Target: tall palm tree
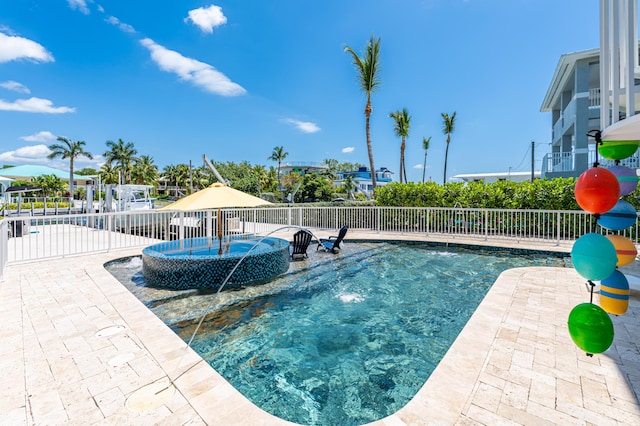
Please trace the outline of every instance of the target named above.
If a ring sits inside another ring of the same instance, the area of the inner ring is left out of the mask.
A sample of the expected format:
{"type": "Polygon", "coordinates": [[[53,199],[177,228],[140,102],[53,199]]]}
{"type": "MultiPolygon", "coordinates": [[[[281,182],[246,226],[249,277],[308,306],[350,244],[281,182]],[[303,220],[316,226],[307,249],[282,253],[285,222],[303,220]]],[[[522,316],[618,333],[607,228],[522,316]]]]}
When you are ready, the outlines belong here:
{"type": "Polygon", "coordinates": [[[281,162],[288,156],[288,152],[284,152],[284,150],[282,146],[275,146],[271,155],[271,156],[266,159],[277,162],[277,168],[278,184],[280,184],[280,174],[281,162]]]}
{"type": "Polygon", "coordinates": [[[114,162],[119,172],[119,184],[127,183],[130,177],[131,168],[137,152],[132,142],[125,143],[121,138],[117,142],[107,141],[106,145],[110,149],[103,154],[107,164],[112,165],[114,162]]]}
{"type": "Polygon", "coordinates": [[[57,140],[62,143],[57,144],[53,144],[48,147],[51,152],[48,156],[49,160],[60,156],[63,159],[69,159],[69,165],[70,169],[69,178],[69,197],[72,201],[74,192],[74,160],[81,156],[87,157],[89,159],[93,159],[93,155],[82,148],[87,144],[83,141],[73,141],[63,137],[58,137],[57,140]]]}
{"type": "Polygon", "coordinates": [[[450,142],[450,135],[454,132],[455,128],[455,124],[456,112],[451,115],[447,113],[441,113],[443,120],[443,133],[447,136],[446,145],[445,158],[444,167],[444,171],[443,184],[446,183],[447,169],[448,154],[450,142]]]}
{"type": "Polygon", "coordinates": [[[365,123],[367,147],[373,188],[375,190],[377,184],[376,180],[371,138],[370,131],[370,116],[372,112],[371,95],[380,84],[378,76],[380,69],[379,55],[380,47],[380,38],[376,38],[372,35],[366,46],[364,54],[362,58],[352,49],[347,45],[343,51],[348,52],[352,55],[353,62],[358,72],[358,78],[361,89],[366,95],[366,104],[364,112],[365,116],[365,123]]]}
{"type": "Polygon", "coordinates": [[[431,135],[428,139],[423,137],[423,148],[425,152],[424,157],[423,171],[422,182],[423,183],[425,182],[426,164],[427,156],[427,152],[429,148],[431,137],[431,135]]]}
{"type": "Polygon", "coordinates": [[[411,117],[405,107],[403,110],[390,113],[388,116],[394,120],[394,131],[395,135],[401,138],[400,157],[400,183],[403,183],[403,174],[404,176],[404,182],[407,182],[406,169],[404,154],[406,146],[406,139],[409,135],[411,117]]]}

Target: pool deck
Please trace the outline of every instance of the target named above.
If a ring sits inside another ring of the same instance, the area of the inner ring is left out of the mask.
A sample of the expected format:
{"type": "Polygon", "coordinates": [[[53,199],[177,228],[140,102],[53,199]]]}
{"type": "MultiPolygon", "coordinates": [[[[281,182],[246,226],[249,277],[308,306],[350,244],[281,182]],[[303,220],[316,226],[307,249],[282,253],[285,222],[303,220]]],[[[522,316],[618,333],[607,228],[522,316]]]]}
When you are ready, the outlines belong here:
{"type": "MultiPolygon", "coordinates": [[[[291,424],[270,415],[248,402],[101,266],[114,258],[140,254],[140,248],[10,265],[0,286],[0,373],[0,425],[108,424],[165,425],[205,424],[280,425],[291,424]],[[172,379],[176,388],[170,387],[168,377],[172,379]]],[[[613,317],[616,335],[613,346],[604,353],[589,357],[572,343],[567,330],[567,318],[573,306],[590,300],[584,281],[573,269],[532,267],[508,270],[501,275],[435,371],[416,396],[400,412],[372,424],[383,425],[591,425],[640,425],[640,347],[640,303],[635,293],[626,316],[613,317]]],[[[507,245],[538,250],[569,251],[569,246],[526,245],[514,241],[507,245]]],[[[399,239],[395,236],[350,233],[348,239],[399,239]]],[[[620,269],[628,275],[640,276],[639,262],[620,269]]],[[[477,245],[484,242],[457,237],[448,242],[477,245]]],[[[426,237],[403,238],[424,241],[426,237]]]]}

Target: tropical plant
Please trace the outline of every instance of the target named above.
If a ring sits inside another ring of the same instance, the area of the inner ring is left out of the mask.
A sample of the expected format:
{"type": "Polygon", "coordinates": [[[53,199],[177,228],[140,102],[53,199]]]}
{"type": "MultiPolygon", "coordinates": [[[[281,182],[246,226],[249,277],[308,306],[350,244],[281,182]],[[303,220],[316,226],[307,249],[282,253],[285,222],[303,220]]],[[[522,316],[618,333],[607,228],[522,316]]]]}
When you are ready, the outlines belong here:
{"type": "Polygon", "coordinates": [[[285,152],[282,146],[276,146],[273,150],[272,155],[266,159],[276,162],[277,162],[277,169],[278,183],[280,183],[280,176],[281,162],[288,156],[288,152],[285,152]]]}
{"type": "Polygon", "coordinates": [[[60,178],[53,174],[49,175],[42,175],[34,178],[30,184],[36,186],[41,189],[42,196],[47,197],[52,197],[59,196],[63,191],[65,186],[63,181],[60,178]]]}
{"type": "Polygon", "coordinates": [[[147,155],[143,155],[135,159],[132,168],[132,178],[135,183],[140,184],[145,184],[157,186],[157,178],[159,177],[158,168],[154,163],[153,158],[147,155]]]}
{"type": "Polygon", "coordinates": [[[447,136],[446,145],[445,158],[444,167],[444,171],[443,184],[446,183],[447,170],[448,154],[450,142],[450,135],[454,132],[455,128],[455,124],[456,112],[451,115],[447,113],[441,113],[443,120],[443,133],[447,136]]]}
{"type": "Polygon", "coordinates": [[[425,181],[426,167],[427,153],[429,148],[431,137],[427,138],[423,137],[423,141],[424,157],[423,171],[422,182],[424,183],[425,181]]]}
{"type": "Polygon", "coordinates": [[[344,177],[342,184],[342,190],[346,192],[351,199],[355,198],[353,192],[356,189],[357,185],[353,175],[349,174],[345,174],[344,177]]]}
{"type": "Polygon", "coordinates": [[[358,78],[361,90],[366,94],[366,104],[364,112],[365,116],[365,124],[367,148],[373,189],[377,186],[376,179],[371,137],[370,132],[370,116],[372,112],[371,95],[381,83],[378,77],[380,70],[379,51],[380,53],[380,38],[376,38],[372,35],[366,46],[364,54],[362,58],[350,47],[346,46],[344,50],[352,55],[353,62],[358,72],[358,78]]]}
{"type": "Polygon", "coordinates": [[[99,174],[98,174],[103,184],[118,184],[119,180],[119,173],[117,169],[111,164],[105,163],[101,168],[99,174]]]}
{"type": "Polygon", "coordinates": [[[103,154],[107,164],[114,166],[118,172],[119,177],[118,182],[120,184],[125,184],[129,182],[131,178],[130,174],[131,174],[132,165],[136,158],[137,152],[132,142],[125,142],[120,139],[116,142],[110,140],[106,142],[106,146],[110,149],[103,154]]]}
{"type": "Polygon", "coordinates": [[[336,173],[336,172],[341,171],[339,168],[339,164],[338,160],[334,159],[324,159],[322,163],[323,164],[327,166],[327,170],[324,174],[331,179],[335,179],[336,173]]]}
{"type": "Polygon", "coordinates": [[[403,183],[403,175],[405,183],[407,181],[406,168],[404,154],[406,147],[406,139],[409,135],[411,117],[405,107],[402,111],[396,111],[389,114],[389,117],[394,120],[394,131],[395,135],[401,138],[400,155],[400,170],[399,168],[400,183],[403,183]]]}
{"type": "Polygon", "coordinates": [[[57,141],[61,143],[52,144],[48,147],[51,152],[48,156],[49,160],[58,157],[65,159],[69,159],[69,166],[70,170],[69,175],[69,195],[70,199],[73,199],[74,187],[74,160],[79,157],[83,156],[89,159],[93,158],[92,154],[84,150],[83,147],[87,144],[83,141],[75,141],[62,137],[58,137],[57,141]]]}
{"type": "Polygon", "coordinates": [[[326,177],[321,176],[314,172],[306,174],[302,177],[302,183],[298,191],[295,196],[295,200],[304,202],[307,201],[327,201],[331,200],[334,188],[331,182],[326,177]]]}

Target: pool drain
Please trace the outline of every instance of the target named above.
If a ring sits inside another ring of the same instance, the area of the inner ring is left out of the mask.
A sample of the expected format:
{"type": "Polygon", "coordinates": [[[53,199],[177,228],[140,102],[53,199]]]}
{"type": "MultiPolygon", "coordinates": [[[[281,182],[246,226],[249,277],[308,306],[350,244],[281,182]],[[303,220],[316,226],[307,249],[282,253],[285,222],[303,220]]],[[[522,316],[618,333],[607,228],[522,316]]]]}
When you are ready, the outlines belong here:
{"type": "Polygon", "coordinates": [[[127,399],[125,403],[126,408],[135,412],[141,412],[155,409],[163,405],[171,399],[175,391],[175,387],[171,383],[167,377],[147,385],[146,385],[132,393],[127,399]]]}

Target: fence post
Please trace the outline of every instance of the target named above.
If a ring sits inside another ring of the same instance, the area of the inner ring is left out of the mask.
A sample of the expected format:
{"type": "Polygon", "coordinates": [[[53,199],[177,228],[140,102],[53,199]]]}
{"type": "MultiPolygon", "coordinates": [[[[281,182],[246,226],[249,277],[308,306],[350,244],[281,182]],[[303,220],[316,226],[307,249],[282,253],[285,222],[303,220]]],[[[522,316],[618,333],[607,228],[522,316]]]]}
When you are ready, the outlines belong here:
{"type": "Polygon", "coordinates": [[[559,246],[560,244],[560,236],[561,222],[560,224],[561,214],[559,210],[557,213],[557,227],[556,231],[557,233],[557,237],[556,246],[559,246]]]}
{"type": "Polygon", "coordinates": [[[489,212],[490,211],[486,210],[484,212],[484,225],[485,241],[489,240],[488,239],[489,221],[489,212]]]}

